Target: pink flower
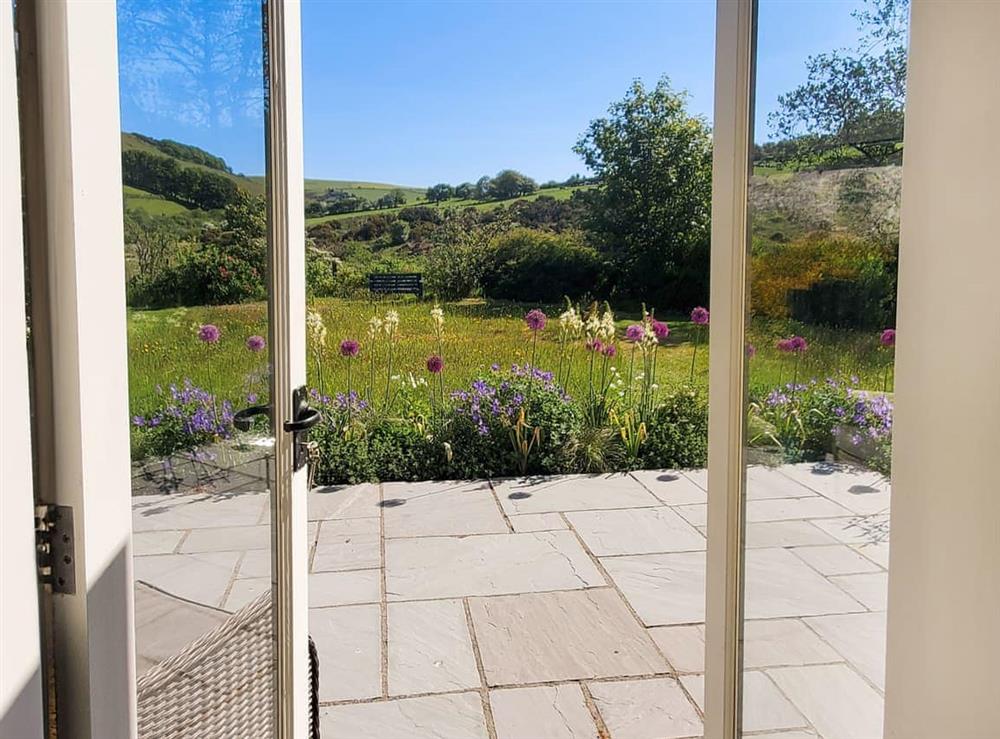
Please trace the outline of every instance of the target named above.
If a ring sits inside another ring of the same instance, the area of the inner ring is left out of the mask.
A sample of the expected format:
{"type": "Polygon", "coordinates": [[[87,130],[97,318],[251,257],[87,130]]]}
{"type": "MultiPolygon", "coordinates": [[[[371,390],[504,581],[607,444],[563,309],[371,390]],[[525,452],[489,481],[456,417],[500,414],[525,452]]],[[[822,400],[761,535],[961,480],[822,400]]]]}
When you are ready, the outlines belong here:
{"type": "Polygon", "coordinates": [[[887,328],[880,334],[880,342],[882,346],[889,348],[894,347],[896,339],[896,333],[894,328],[887,328]]]}
{"type": "Polygon", "coordinates": [[[628,326],[625,333],[626,340],[634,343],[642,340],[645,334],[644,327],[640,324],[633,324],[628,326]]]}
{"type": "Polygon", "coordinates": [[[198,338],[205,343],[214,344],[218,342],[221,336],[221,332],[219,328],[212,324],[206,324],[201,326],[198,332],[198,338]]]}
{"type": "Polygon", "coordinates": [[[429,372],[433,374],[438,374],[443,370],[444,362],[440,356],[436,355],[432,355],[427,359],[426,366],[429,372]]]}
{"type": "Polygon", "coordinates": [[[585,345],[587,350],[590,351],[600,353],[604,349],[604,345],[600,340],[595,338],[596,339],[588,339],[585,345]]]}
{"type": "Polygon", "coordinates": [[[615,357],[617,353],[617,349],[615,345],[609,344],[604,347],[602,353],[606,357],[611,358],[615,357]]]}
{"type": "Polygon", "coordinates": [[[264,349],[266,345],[265,339],[262,336],[254,335],[247,338],[246,344],[247,349],[255,353],[258,353],[264,349]]]}
{"type": "Polygon", "coordinates": [[[359,344],[357,341],[350,339],[344,339],[339,346],[340,354],[345,357],[355,357],[359,352],[359,344]]]}
{"type": "Polygon", "coordinates": [[[779,351],[790,353],[800,353],[808,350],[808,343],[803,337],[795,335],[787,339],[779,340],[776,345],[779,351]]]}
{"type": "Polygon", "coordinates": [[[526,314],[525,321],[529,328],[533,331],[539,331],[545,328],[547,317],[545,313],[538,309],[533,309],[526,314]]]}
{"type": "Polygon", "coordinates": [[[654,334],[658,340],[664,340],[669,336],[670,330],[667,324],[652,318],[651,325],[654,334]]]}
{"type": "Polygon", "coordinates": [[[709,325],[709,311],[705,308],[700,306],[693,309],[691,313],[691,321],[695,324],[700,326],[709,325]]]}

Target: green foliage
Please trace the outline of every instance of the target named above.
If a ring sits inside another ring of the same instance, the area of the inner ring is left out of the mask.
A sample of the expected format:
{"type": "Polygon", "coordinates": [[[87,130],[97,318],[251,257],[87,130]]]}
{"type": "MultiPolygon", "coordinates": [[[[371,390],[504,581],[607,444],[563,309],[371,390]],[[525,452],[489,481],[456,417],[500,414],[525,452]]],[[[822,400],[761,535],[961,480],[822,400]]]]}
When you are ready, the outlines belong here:
{"type": "Polygon", "coordinates": [[[389,234],[390,244],[397,246],[406,242],[410,236],[410,226],[406,221],[400,220],[396,220],[390,225],[389,234]]]}
{"type": "Polygon", "coordinates": [[[505,168],[489,181],[488,192],[490,198],[501,200],[513,198],[531,194],[538,189],[536,182],[531,178],[515,170],[505,168]]]}
{"type": "Polygon", "coordinates": [[[232,170],[222,157],[215,156],[196,146],[185,144],[169,139],[157,139],[137,133],[129,134],[155,148],[167,156],[184,161],[190,162],[231,174],[232,170]]]}
{"type": "Polygon", "coordinates": [[[426,199],[431,202],[435,203],[450,199],[454,196],[454,191],[452,187],[445,183],[441,183],[427,188],[426,195],[426,199]]]}
{"type": "Polygon", "coordinates": [[[667,468],[674,469],[703,467],[707,464],[708,442],[708,409],[707,400],[702,393],[693,388],[681,388],[663,396],[647,426],[647,437],[641,451],[640,459],[642,468],[667,468]]]}
{"type": "Polygon", "coordinates": [[[649,91],[636,79],[623,99],[610,105],[607,117],[592,121],[574,149],[599,179],[598,187],[587,194],[590,211],[588,224],[622,268],[622,290],[633,299],[644,299],[664,308],[685,309],[707,300],[711,182],[711,141],[708,123],[687,113],[685,94],[674,92],[665,76],[649,91]]]}
{"type": "Polygon", "coordinates": [[[190,208],[209,210],[221,208],[235,201],[239,189],[232,179],[205,169],[183,166],[174,158],[135,149],[124,149],[122,153],[122,175],[124,184],[161,196],[190,208]]]}
{"type": "Polygon", "coordinates": [[[517,228],[498,237],[488,250],[483,266],[481,285],[483,292],[492,298],[549,303],[556,303],[565,296],[575,301],[588,297],[604,297],[608,271],[604,261],[595,249],[585,244],[580,233],[549,234],[525,228],[517,228]]]}

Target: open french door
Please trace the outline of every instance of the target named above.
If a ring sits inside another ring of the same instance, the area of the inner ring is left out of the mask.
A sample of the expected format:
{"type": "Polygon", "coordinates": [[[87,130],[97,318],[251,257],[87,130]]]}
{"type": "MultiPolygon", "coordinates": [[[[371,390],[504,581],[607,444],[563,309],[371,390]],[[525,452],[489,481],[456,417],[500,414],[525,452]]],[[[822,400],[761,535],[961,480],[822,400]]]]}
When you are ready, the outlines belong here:
{"type": "MultiPolygon", "coordinates": [[[[132,737],[212,735],[305,738],[310,730],[305,439],[308,428],[318,417],[305,402],[305,275],[299,13],[298,0],[239,3],[238,13],[216,15],[224,21],[238,16],[258,24],[261,42],[253,65],[263,114],[266,305],[258,305],[266,344],[255,403],[207,392],[206,407],[240,409],[252,434],[224,439],[183,459],[159,459],[159,467],[130,460],[130,390],[132,314],[126,309],[119,95],[119,11],[114,1],[24,0],[3,24],[4,392],[3,437],[3,736],[7,736],[7,716],[19,722],[13,736],[132,737]],[[34,502],[44,510],[72,518],[66,582],[37,585],[31,529],[31,439],[34,447],[34,502]],[[9,309],[21,280],[20,205],[17,170],[7,165],[20,159],[24,175],[24,219],[29,293],[30,361],[8,373],[9,357],[24,356],[25,316],[9,309]],[[24,648],[9,660],[7,644],[24,648]],[[17,603],[17,618],[8,618],[7,606],[17,603]]],[[[198,332],[207,349],[203,369],[211,372],[210,332],[198,332]]],[[[227,29],[209,28],[206,49],[227,29]]],[[[164,388],[181,378],[163,377],[164,388]]]]}

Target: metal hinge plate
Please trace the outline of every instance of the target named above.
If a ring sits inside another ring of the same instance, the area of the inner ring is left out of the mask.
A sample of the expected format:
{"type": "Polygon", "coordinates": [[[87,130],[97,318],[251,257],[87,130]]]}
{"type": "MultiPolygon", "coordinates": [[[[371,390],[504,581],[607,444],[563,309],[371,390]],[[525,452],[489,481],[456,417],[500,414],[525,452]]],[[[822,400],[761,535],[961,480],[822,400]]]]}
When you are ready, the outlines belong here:
{"type": "Polygon", "coordinates": [[[50,585],[53,593],[75,594],[75,548],[73,508],[66,506],[45,504],[36,506],[35,515],[36,555],[40,582],[50,585]]]}

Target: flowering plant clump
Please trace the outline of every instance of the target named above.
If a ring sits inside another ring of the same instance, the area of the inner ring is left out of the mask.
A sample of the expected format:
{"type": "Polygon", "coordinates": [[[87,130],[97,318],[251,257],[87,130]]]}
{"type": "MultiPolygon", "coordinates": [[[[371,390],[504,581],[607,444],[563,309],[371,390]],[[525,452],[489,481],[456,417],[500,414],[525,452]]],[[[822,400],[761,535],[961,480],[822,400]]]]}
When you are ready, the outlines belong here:
{"type": "Polygon", "coordinates": [[[164,391],[160,388],[160,402],[145,412],[133,416],[132,423],[137,432],[136,438],[137,456],[152,455],[166,456],[183,449],[194,449],[232,437],[233,406],[229,400],[217,404],[214,396],[202,388],[198,387],[189,379],[185,379],[181,385],[172,384],[164,391]]]}
{"type": "Polygon", "coordinates": [[[261,352],[266,346],[266,340],[261,336],[255,335],[247,337],[246,344],[247,349],[255,353],[261,352]]]}
{"type": "Polygon", "coordinates": [[[199,340],[207,344],[217,344],[221,337],[221,332],[219,328],[213,324],[204,324],[199,327],[198,332],[198,336],[199,340]]]}

